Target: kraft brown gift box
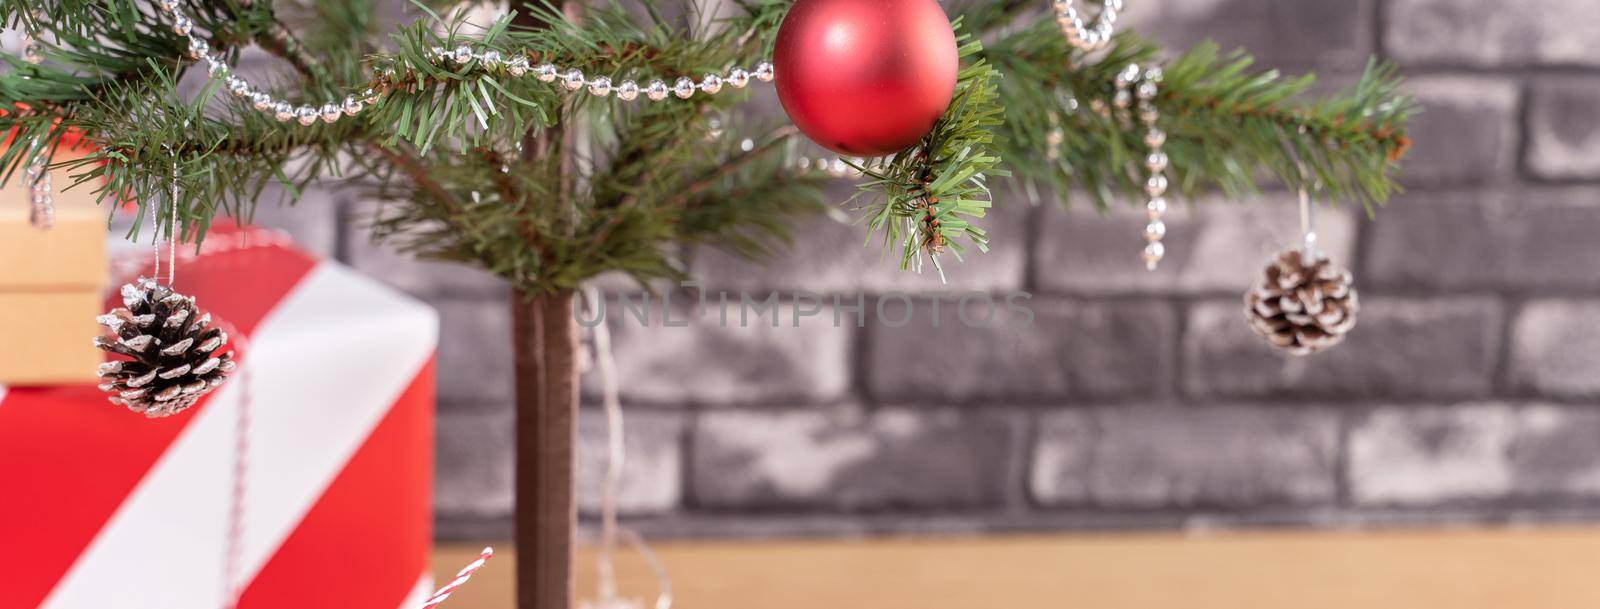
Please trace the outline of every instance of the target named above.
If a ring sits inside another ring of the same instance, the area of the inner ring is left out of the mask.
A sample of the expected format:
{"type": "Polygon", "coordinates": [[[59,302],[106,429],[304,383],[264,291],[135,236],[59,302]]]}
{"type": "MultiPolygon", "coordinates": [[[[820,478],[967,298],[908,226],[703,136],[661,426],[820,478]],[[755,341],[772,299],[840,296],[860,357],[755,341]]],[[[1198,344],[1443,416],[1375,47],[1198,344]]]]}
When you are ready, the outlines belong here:
{"type": "Polygon", "coordinates": [[[54,292],[0,292],[0,311],[9,317],[30,320],[22,323],[10,323],[5,331],[5,347],[0,350],[0,384],[15,386],[93,382],[97,365],[103,359],[101,353],[92,347],[90,340],[102,330],[94,321],[103,303],[100,291],[94,290],[54,292]]]}
{"type": "MultiPolygon", "coordinates": [[[[91,183],[52,192],[56,207],[54,228],[42,231],[29,225],[30,193],[19,171],[0,193],[0,318],[7,320],[0,327],[0,385],[17,386],[93,382],[102,354],[92,346],[92,338],[103,330],[94,321],[104,303],[103,289],[107,281],[106,214],[96,203],[91,183]]],[[[57,171],[53,181],[61,186],[72,182],[64,172],[57,171]]]]}

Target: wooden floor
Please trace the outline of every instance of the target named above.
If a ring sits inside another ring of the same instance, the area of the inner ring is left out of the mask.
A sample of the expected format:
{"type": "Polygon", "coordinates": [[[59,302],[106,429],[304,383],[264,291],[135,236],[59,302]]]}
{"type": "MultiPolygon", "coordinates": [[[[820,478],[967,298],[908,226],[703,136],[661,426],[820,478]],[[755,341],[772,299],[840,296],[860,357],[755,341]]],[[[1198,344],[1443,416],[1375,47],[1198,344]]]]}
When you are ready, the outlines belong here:
{"type": "MultiPolygon", "coordinates": [[[[1494,530],[1361,533],[1244,533],[1197,537],[1157,535],[1016,537],[852,542],[664,543],[655,547],[672,571],[678,609],[1000,609],[1034,607],[1101,609],[1567,609],[1600,607],[1600,528],[1553,528],[1514,531],[1494,530]]],[[[510,609],[514,556],[505,544],[490,565],[444,605],[444,609],[510,609]]],[[[621,566],[624,590],[634,596],[654,595],[654,584],[639,561],[629,555],[621,566]]],[[[481,547],[450,546],[436,552],[436,571],[443,582],[481,547]]],[[[592,560],[586,552],[581,558],[580,598],[592,596],[592,560]]]]}

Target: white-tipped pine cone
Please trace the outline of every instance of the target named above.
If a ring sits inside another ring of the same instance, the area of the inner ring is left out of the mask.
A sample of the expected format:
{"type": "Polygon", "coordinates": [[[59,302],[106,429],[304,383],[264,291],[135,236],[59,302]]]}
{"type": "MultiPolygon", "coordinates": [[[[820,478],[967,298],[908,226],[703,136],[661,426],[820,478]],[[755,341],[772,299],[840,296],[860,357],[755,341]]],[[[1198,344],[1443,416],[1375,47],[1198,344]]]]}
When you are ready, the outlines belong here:
{"type": "Polygon", "coordinates": [[[1246,315],[1252,329],[1274,346],[1297,355],[1310,354],[1338,344],[1356,324],[1359,304],[1351,273],[1324,256],[1317,256],[1307,264],[1302,249],[1292,249],[1280,253],[1266,268],[1262,280],[1245,295],[1246,315]]]}
{"type": "Polygon", "coordinates": [[[151,417],[166,417],[186,409],[223,382],[235,368],[232,351],[223,351],[229,337],[219,329],[211,327],[210,313],[201,314],[192,298],[178,294],[152,280],[141,277],[137,282],[122,286],[121,293],[125,305],[97,318],[113,335],[95,337],[95,345],[100,349],[132,359],[106,362],[99,367],[100,389],[112,394],[110,401],[151,417]]]}

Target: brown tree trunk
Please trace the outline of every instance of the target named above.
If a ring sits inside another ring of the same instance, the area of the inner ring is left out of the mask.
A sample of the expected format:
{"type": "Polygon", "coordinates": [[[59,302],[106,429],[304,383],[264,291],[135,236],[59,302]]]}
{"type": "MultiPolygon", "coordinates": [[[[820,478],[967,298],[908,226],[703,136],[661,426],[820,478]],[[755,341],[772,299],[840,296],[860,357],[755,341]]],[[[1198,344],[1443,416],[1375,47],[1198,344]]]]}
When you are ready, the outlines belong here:
{"type": "MultiPolygon", "coordinates": [[[[517,556],[517,609],[572,609],[575,605],[573,538],[576,525],[574,453],[578,399],[577,333],[573,292],[565,290],[552,295],[534,295],[518,291],[512,295],[514,352],[516,375],[516,475],[514,533],[517,556]]],[[[523,137],[523,161],[563,154],[564,127],[554,121],[539,134],[531,130],[523,137]]],[[[513,19],[518,26],[537,29],[551,27],[540,14],[524,9],[513,19]]],[[[550,3],[566,12],[582,2],[555,0],[550,3]]],[[[559,183],[555,192],[564,192],[559,183]]]]}
{"type": "Polygon", "coordinates": [[[516,377],[516,432],[515,545],[517,552],[517,609],[570,609],[574,604],[573,537],[576,521],[574,494],[574,455],[578,396],[577,335],[573,293],[567,290],[553,295],[530,296],[519,292],[511,296],[516,377]]]}

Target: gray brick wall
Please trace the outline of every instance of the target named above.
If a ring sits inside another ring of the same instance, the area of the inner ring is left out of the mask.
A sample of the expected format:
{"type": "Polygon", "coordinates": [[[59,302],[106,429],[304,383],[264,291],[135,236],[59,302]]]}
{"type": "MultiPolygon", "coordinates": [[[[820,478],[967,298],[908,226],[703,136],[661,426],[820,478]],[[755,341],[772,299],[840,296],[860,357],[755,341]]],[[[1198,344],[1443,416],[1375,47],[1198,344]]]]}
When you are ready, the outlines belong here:
{"type": "MultiPolygon", "coordinates": [[[[630,425],[624,512],[649,533],[684,536],[850,535],[884,533],[1522,521],[1595,517],[1600,508],[1600,167],[1600,29],[1581,0],[1514,3],[1486,0],[1173,0],[1132,2],[1126,23],[1178,46],[1208,38],[1252,49],[1266,66],[1319,71],[1329,83],[1351,82],[1370,52],[1400,63],[1426,109],[1412,128],[1417,145],[1405,164],[1407,189],[1371,221],[1350,207],[1321,213],[1323,245],[1354,269],[1366,303],[1361,324],[1347,344],[1313,358],[1285,358],[1266,347],[1242,325],[1239,297],[1272,251],[1296,240],[1293,196],[1277,192],[1242,201],[1214,198],[1175,210],[1163,270],[1146,274],[1136,261],[1139,213],[1060,209],[1003,188],[991,226],[998,248],[951,270],[951,283],[892,270],[854,227],[819,218],[789,253],[761,267],[710,250],[686,253],[706,291],[782,291],[784,318],[811,302],[788,296],[794,289],[820,293],[826,305],[798,328],[724,327],[704,318],[674,329],[612,320],[630,425]],[[956,297],[967,290],[1032,293],[1033,328],[1010,328],[1003,306],[994,326],[969,329],[956,322],[956,297]],[[896,317],[905,305],[890,293],[946,290],[937,333],[924,295],[903,327],[869,318],[880,303],[896,317]],[[859,293],[869,319],[846,310],[859,293]]],[[[449,265],[413,262],[366,242],[359,218],[369,206],[345,193],[318,193],[295,210],[263,212],[259,220],[291,229],[312,245],[441,309],[438,512],[442,538],[498,536],[509,531],[510,372],[505,286],[483,273],[449,265]]],[[[593,381],[586,379],[580,471],[581,508],[592,517],[604,454],[593,381]]],[[[686,318],[693,292],[676,292],[674,319],[686,318]]],[[[613,299],[627,282],[602,281],[613,299]]]]}

